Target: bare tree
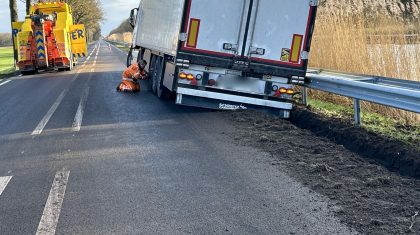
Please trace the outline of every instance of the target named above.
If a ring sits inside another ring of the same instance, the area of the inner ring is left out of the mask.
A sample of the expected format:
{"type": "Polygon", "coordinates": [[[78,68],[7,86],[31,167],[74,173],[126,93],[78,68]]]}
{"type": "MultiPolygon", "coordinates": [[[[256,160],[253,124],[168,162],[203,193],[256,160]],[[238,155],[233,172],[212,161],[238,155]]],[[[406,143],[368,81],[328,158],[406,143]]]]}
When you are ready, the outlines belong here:
{"type": "Polygon", "coordinates": [[[31,0],[26,0],[26,14],[29,15],[30,13],[31,0]]]}
{"type": "Polygon", "coordinates": [[[88,35],[93,35],[93,40],[99,39],[101,30],[100,29],[100,22],[104,20],[104,15],[100,0],[65,0],[72,8],[73,12],[73,18],[76,24],[84,24],[88,35]]]}
{"type": "Polygon", "coordinates": [[[15,22],[18,21],[18,15],[17,4],[16,0],[9,0],[9,6],[10,10],[11,22],[15,22]]]}
{"type": "MultiPolygon", "coordinates": [[[[18,20],[18,15],[17,4],[16,0],[9,0],[10,15],[11,21],[12,22],[17,22],[18,20]]],[[[18,51],[14,50],[14,57],[15,63],[17,60],[17,52],[18,51]]],[[[14,48],[16,48],[16,46],[14,44],[14,39],[13,41],[12,39],[14,48]]]]}

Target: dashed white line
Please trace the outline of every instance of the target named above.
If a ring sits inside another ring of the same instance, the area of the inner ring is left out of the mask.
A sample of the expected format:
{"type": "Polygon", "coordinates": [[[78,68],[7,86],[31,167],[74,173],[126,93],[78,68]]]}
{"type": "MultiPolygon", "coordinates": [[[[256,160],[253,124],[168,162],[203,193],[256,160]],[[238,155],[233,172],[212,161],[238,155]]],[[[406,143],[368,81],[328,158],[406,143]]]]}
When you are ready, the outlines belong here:
{"type": "Polygon", "coordinates": [[[97,50],[96,55],[97,57],[99,53],[99,49],[101,48],[101,43],[100,42],[97,50]]]}
{"type": "Polygon", "coordinates": [[[0,197],[1,195],[12,178],[12,176],[6,176],[4,177],[0,177],[0,197]]]}
{"type": "Polygon", "coordinates": [[[63,170],[56,173],[46,204],[37,230],[36,235],[51,235],[55,234],[56,229],[58,222],[65,193],[69,177],[70,171],[63,170]]]}
{"type": "MultiPolygon", "coordinates": [[[[66,88],[59,96],[51,107],[32,133],[31,135],[40,135],[47,124],[59,106],[63,99],[65,97],[69,90],[69,88],[66,88]]],[[[72,79],[71,83],[72,82],[78,77],[82,70],[79,70],[72,79]]]]}
{"type": "Polygon", "coordinates": [[[7,80],[5,81],[1,83],[0,82],[0,86],[2,86],[10,82],[11,82],[11,80],[7,80]]]}
{"type": "Polygon", "coordinates": [[[89,55],[85,61],[84,60],[83,66],[87,63],[96,49],[97,49],[98,43],[97,44],[96,43],[94,48],[89,55]]]}
{"type": "Polygon", "coordinates": [[[40,135],[47,124],[52,116],[55,112],[58,107],[67,93],[69,89],[65,89],[59,96],[51,107],[47,113],[32,133],[32,135],[40,135]]]}
{"type": "Polygon", "coordinates": [[[96,64],[97,60],[100,48],[101,48],[101,44],[99,41],[99,44],[95,57],[93,65],[94,67],[96,64]]]}
{"type": "Polygon", "coordinates": [[[87,100],[89,93],[89,88],[90,90],[89,83],[91,79],[93,71],[95,70],[92,68],[88,79],[86,83],[86,87],[82,95],[74,120],[72,127],[73,132],[78,132],[80,131],[83,119],[84,111],[86,106],[87,100]]]}

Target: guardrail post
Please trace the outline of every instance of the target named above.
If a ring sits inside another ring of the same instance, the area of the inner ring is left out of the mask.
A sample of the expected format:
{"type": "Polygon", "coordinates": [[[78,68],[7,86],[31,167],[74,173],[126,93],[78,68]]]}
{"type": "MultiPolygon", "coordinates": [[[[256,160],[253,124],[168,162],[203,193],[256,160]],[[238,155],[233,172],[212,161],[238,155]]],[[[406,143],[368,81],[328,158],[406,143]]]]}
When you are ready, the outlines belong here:
{"type": "Polygon", "coordinates": [[[358,99],[354,99],[354,120],[356,125],[361,125],[361,107],[360,100],[358,99]]]}
{"type": "Polygon", "coordinates": [[[308,106],[308,89],[305,87],[303,87],[302,92],[302,101],[303,105],[308,106]]]}

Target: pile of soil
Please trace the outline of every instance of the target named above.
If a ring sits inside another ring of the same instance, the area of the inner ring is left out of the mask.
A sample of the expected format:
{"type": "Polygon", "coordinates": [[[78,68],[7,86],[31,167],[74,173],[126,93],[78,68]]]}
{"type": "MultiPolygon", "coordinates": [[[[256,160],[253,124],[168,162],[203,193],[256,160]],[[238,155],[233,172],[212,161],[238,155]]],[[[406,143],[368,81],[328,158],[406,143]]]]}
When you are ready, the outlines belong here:
{"type": "Polygon", "coordinates": [[[352,151],[374,160],[388,168],[389,170],[398,172],[400,174],[420,179],[420,153],[417,147],[404,142],[388,138],[366,130],[361,127],[353,125],[349,120],[328,118],[305,109],[297,108],[293,113],[291,120],[293,124],[300,128],[310,130],[314,133],[319,136],[325,137],[336,143],[343,145],[348,149],[352,151]]]}
{"type": "MultiPolygon", "coordinates": [[[[291,121],[284,120],[268,115],[256,112],[235,112],[226,114],[237,128],[235,132],[229,134],[235,142],[247,146],[253,146],[271,154],[273,158],[272,165],[280,165],[288,170],[288,174],[313,190],[330,198],[335,204],[332,209],[341,220],[345,224],[359,232],[367,234],[400,234],[405,233],[420,234],[420,216],[415,216],[416,212],[420,212],[420,180],[413,177],[407,177],[386,168],[394,169],[407,175],[418,176],[418,168],[411,166],[400,159],[411,159],[410,150],[399,149],[396,144],[380,140],[379,137],[351,125],[339,125],[336,120],[329,120],[305,110],[297,110],[291,121]],[[395,159],[389,158],[388,154],[396,151],[400,153],[395,159]]],[[[413,157],[413,165],[417,163],[413,157]]]]}

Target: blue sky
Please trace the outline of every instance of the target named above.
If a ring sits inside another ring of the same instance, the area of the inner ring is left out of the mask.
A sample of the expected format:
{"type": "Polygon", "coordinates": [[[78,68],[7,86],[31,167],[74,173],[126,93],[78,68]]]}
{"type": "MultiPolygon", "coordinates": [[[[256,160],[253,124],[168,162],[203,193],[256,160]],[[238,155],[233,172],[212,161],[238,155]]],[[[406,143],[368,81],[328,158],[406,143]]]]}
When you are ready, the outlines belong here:
{"type": "MultiPolygon", "coordinates": [[[[130,10],[138,6],[140,0],[101,0],[104,10],[106,19],[102,24],[102,34],[107,35],[111,30],[115,28],[125,19],[129,17],[130,10]]],[[[10,32],[10,23],[9,0],[0,0],[0,33],[10,32]]],[[[18,4],[19,18],[21,20],[24,18],[25,8],[24,4],[18,0],[17,0],[18,4]]]]}

